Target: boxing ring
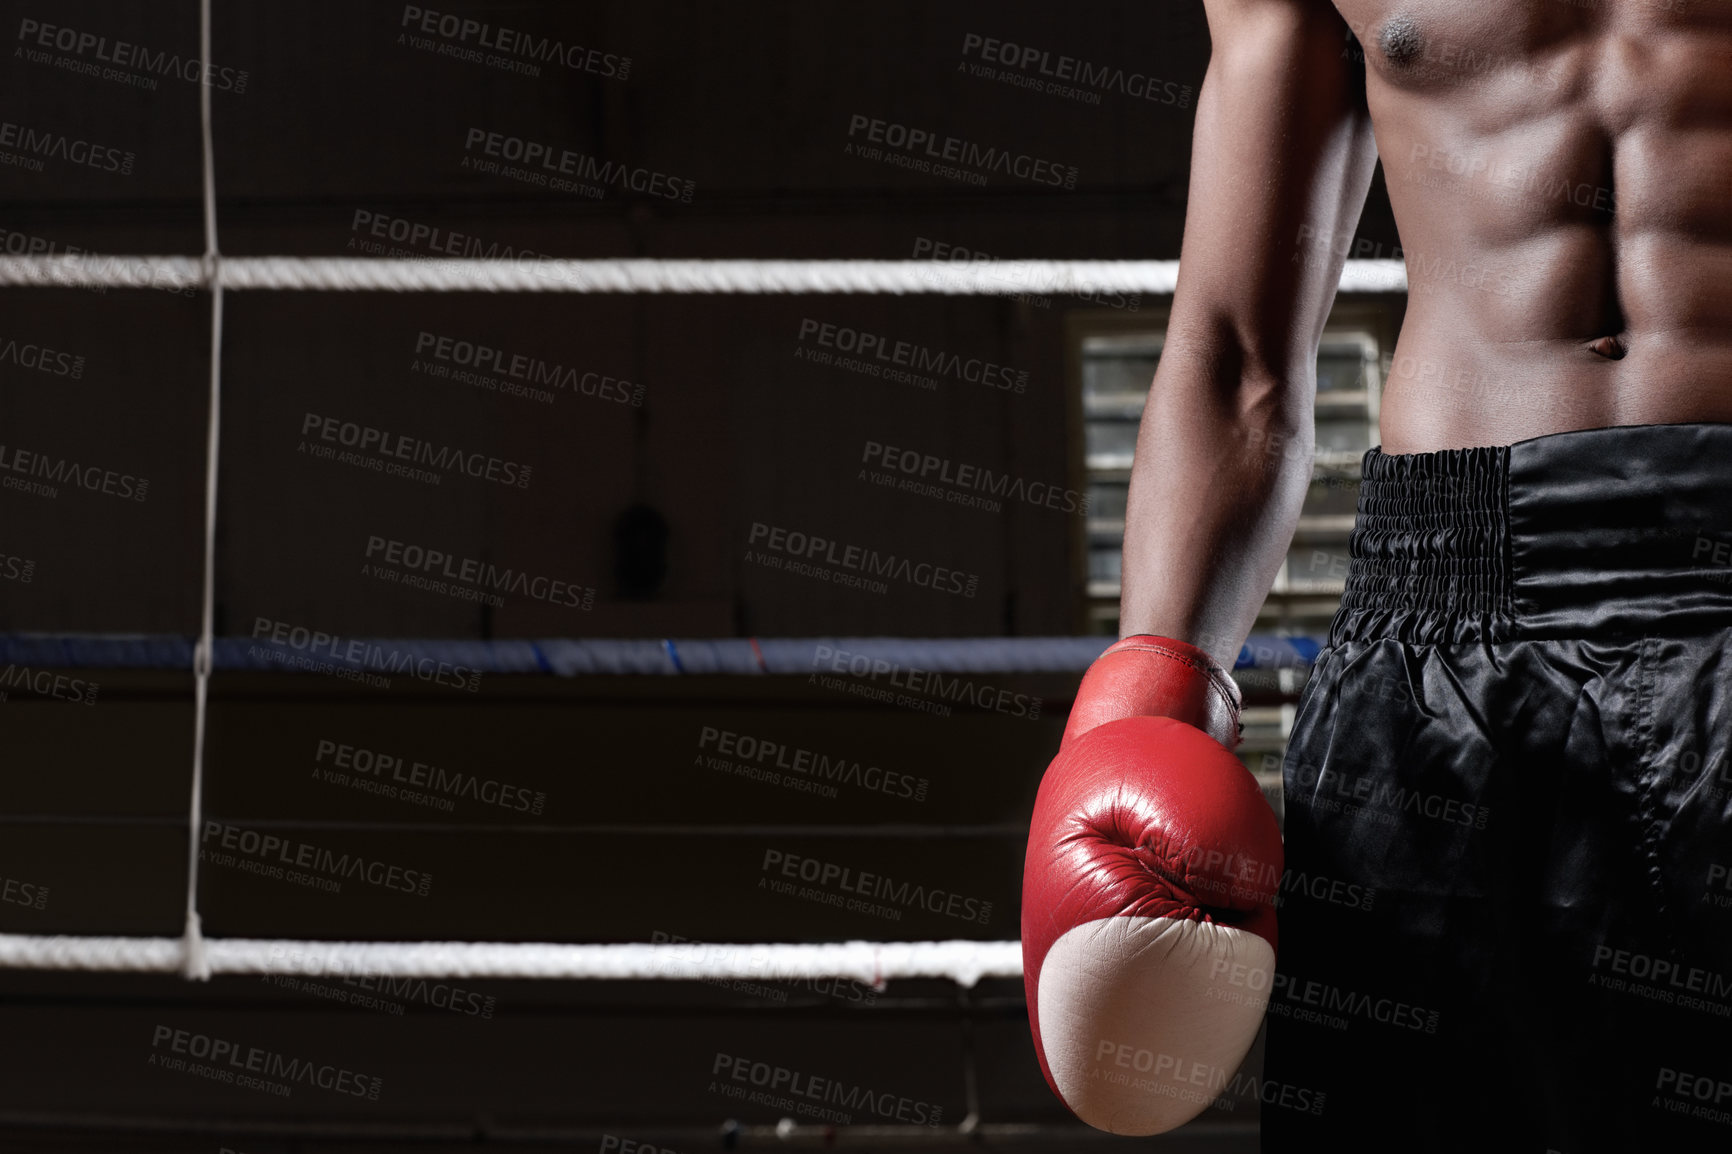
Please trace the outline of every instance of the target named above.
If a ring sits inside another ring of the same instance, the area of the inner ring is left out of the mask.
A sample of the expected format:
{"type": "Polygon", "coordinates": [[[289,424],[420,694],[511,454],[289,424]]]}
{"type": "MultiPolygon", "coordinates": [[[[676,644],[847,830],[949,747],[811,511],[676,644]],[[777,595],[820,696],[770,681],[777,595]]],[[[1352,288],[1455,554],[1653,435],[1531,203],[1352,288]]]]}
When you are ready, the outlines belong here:
{"type": "MultiPolygon", "coordinates": [[[[435,293],[895,294],[1014,295],[1033,292],[1173,294],[1178,278],[1177,261],[1000,260],[971,263],[839,260],[430,260],[223,256],[219,243],[210,85],[201,86],[203,255],[0,256],[0,285],[47,288],[179,288],[207,292],[211,318],[200,634],[194,638],[17,635],[0,639],[0,658],[38,666],[192,671],[194,712],[184,934],[180,938],[0,934],[0,967],[181,974],[190,979],[274,972],[284,951],[317,951],[332,964],[389,976],[558,979],[849,978],[876,985],[903,978],[945,978],[967,987],[985,978],[1019,978],[1023,969],[1018,941],[857,941],[813,944],[765,943],[699,950],[678,944],[301,941],[206,937],[198,903],[209,687],[213,671],[280,668],[248,655],[247,639],[217,636],[214,629],[217,498],[221,437],[223,310],[225,293],[256,291],[435,293]]],[[[817,638],[599,641],[557,638],[537,641],[402,640],[391,643],[401,651],[457,660],[484,671],[564,676],[769,676],[810,672],[817,638]]],[[[1082,637],[929,641],[888,638],[846,639],[848,651],[950,672],[1053,672],[1080,675],[1109,639],[1082,637]]],[[[1240,655],[1239,668],[1302,668],[1316,655],[1315,639],[1256,636],[1240,655]]],[[[1342,292],[1397,293],[1406,291],[1404,265],[1399,260],[1349,260],[1339,285],[1342,292]]],[[[200,7],[202,58],[210,59],[210,0],[200,7]]]]}

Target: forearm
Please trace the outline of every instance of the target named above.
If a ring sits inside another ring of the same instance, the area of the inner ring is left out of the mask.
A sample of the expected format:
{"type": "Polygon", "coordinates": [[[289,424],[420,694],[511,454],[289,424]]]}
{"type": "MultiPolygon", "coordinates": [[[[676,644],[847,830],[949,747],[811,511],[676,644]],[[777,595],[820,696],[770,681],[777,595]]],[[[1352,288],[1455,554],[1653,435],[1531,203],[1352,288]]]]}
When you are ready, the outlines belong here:
{"type": "Polygon", "coordinates": [[[1223,375],[1197,360],[1164,355],[1142,419],[1129,491],[1122,575],[1121,635],[1154,634],[1194,643],[1229,670],[1288,552],[1311,477],[1314,443],[1313,382],[1206,379],[1223,375]]]}
{"type": "Polygon", "coordinates": [[[1198,646],[1229,669],[1290,548],[1313,468],[1316,355],[1348,248],[1332,240],[1351,237],[1377,162],[1362,69],[1342,60],[1346,25],[1328,0],[1205,0],[1214,45],[1199,99],[1180,271],[1166,341],[1142,421],[1129,493],[1122,577],[1121,633],[1165,635],[1198,646]],[[1320,250],[1304,240],[1329,238],[1320,250]]]}

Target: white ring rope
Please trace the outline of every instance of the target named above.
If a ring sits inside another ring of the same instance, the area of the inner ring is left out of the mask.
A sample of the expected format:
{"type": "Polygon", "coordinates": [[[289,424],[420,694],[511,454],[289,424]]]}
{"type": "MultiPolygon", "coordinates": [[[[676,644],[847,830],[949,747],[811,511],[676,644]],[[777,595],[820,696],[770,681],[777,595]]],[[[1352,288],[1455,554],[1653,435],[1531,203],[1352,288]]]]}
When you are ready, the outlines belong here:
{"type": "MultiPolygon", "coordinates": [[[[814,944],[633,943],[595,944],[451,942],[343,942],[210,938],[203,945],[209,974],[362,974],[392,977],[505,979],[676,980],[733,979],[780,981],[820,978],[851,978],[874,986],[893,979],[947,978],[969,988],[983,978],[1020,978],[1023,970],[1020,941],[851,942],[814,944]]],[[[124,972],[184,973],[185,942],[171,938],[0,935],[0,968],[124,972]]]]}
{"type": "MultiPolygon", "coordinates": [[[[1129,293],[1169,296],[1177,284],[1178,261],[999,260],[978,262],[833,260],[700,260],[654,259],[550,260],[379,259],[281,256],[225,258],[213,265],[194,257],[79,254],[48,256],[0,255],[0,285],[44,287],[139,287],[295,291],[484,292],[1019,295],[1129,293]]],[[[1407,285],[1404,263],[1397,260],[1348,260],[1338,288],[1343,293],[1402,293],[1407,285]]]]}
{"type": "MultiPolygon", "coordinates": [[[[220,409],[223,297],[217,229],[210,85],[202,85],[200,99],[205,250],[201,271],[211,287],[207,445],[201,615],[201,630],[193,660],[195,685],[194,738],[188,814],[188,858],[184,932],[182,942],[182,968],[187,979],[208,980],[211,974],[198,908],[200,837],[207,725],[208,686],[213,663],[215,584],[215,559],[221,413],[220,409]]],[[[211,0],[200,0],[201,59],[211,60],[211,0]]]]}

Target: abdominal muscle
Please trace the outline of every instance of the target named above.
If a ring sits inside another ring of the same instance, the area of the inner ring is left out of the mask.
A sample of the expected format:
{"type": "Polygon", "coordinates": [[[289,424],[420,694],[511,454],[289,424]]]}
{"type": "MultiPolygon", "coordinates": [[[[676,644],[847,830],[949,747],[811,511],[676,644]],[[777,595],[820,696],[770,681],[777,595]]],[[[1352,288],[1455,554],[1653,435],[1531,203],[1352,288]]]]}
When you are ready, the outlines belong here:
{"type": "MultiPolygon", "coordinates": [[[[1512,442],[1574,429],[1732,419],[1732,10],[1702,26],[1620,17],[1617,0],[1578,22],[1548,4],[1527,21],[1520,0],[1500,11],[1517,26],[1513,38],[1482,21],[1470,29],[1420,22],[1426,50],[1405,64],[1393,63],[1367,35],[1367,96],[1408,272],[1409,302],[1399,341],[1387,361],[1380,421],[1384,452],[1414,453],[1512,442]],[[1467,76],[1449,74],[1442,38],[1451,34],[1495,64],[1467,76]]],[[[1372,30],[1389,25],[1390,0],[1350,0],[1342,5],[1372,30]]]]}
{"type": "Polygon", "coordinates": [[[1511,443],[1553,433],[1614,426],[1699,422],[1732,423],[1732,349],[1695,338],[1689,331],[1627,333],[1624,338],[1642,349],[1609,364],[1582,339],[1541,339],[1514,346],[1451,333],[1447,317],[1418,316],[1410,309],[1405,330],[1389,362],[1380,417],[1381,450],[1401,454],[1511,443]],[[1423,326],[1427,335],[1415,336],[1415,322],[1423,326]]]}

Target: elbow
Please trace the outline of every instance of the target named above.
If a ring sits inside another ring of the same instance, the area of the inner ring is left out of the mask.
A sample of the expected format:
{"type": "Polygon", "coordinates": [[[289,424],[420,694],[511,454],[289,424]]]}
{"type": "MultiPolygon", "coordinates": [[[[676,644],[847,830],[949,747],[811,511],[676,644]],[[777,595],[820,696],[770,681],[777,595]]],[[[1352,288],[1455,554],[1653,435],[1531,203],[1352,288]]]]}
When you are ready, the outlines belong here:
{"type": "Polygon", "coordinates": [[[1223,316],[1204,333],[1186,332],[1170,328],[1161,360],[1179,359],[1204,379],[1210,397],[1218,413],[1240,423],[1274,428],[1311,429],[1314,419],[1317,345],[1298,336],[1276,345],[1261,336],[1268,331],[1291,331],[1288,325],[1251,324],[1242,326],[1223,316]]]}
{"type": "Polygon", "coordinates": [[[1262,464],[1254,471],[1282,488],[1309,484],[1315,457],[1315,369],[1309,365],[1298,367],[1244,357],[1230,374],[1218,380],[1215,393],[1217,409],[1230,431],[1229,439],[1238,443],[1241,452],[1262,464]]]}
{"type": "Polygon", "coordinates": [[[1241,376],[1226,396],[1233,418],[1243,427],[1264,429],[1293,436],[1303,434],[1308,440],[1314,433],[1315,405],[1315,374],[1254,373],[1241,376]]]}

